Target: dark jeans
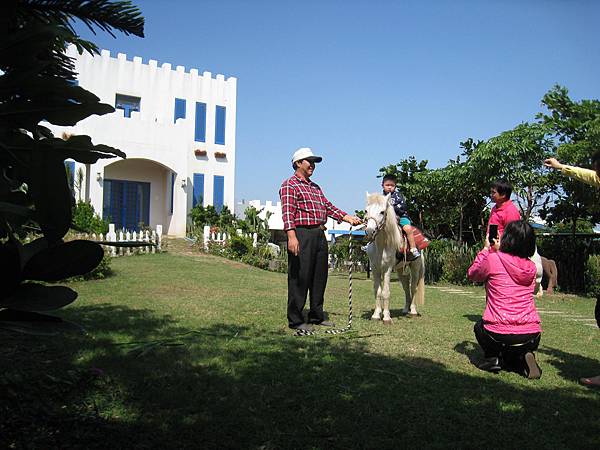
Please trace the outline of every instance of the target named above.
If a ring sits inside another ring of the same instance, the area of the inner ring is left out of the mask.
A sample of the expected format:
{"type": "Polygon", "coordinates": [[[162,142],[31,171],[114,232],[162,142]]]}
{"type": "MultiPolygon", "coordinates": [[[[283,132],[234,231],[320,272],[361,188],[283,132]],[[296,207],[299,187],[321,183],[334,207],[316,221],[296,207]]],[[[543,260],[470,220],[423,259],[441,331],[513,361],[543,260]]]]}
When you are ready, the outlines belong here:
{"type": "Polygon", "coordinates": [[[304,322],[302,312],[306,302],[307,294],[310,293],[310,308],[307,320],[311,323],[321,323],[324,319],[323,306],[328,274],[328,245],[323,230],[319,227],[312,228],[296,228],[296,235],[299,242],[299,255],[295,256],[288,251],[288,303],[287,314],[289,326],[294,327],[304,322]]]}
{"type": "Polygon", "coordinates": [[[506,368],[521,371],[524,365],[523,358],[524,354],[528,352],[534,352],[538,348],[541,337],[541,333],[525,334],[500,334],[489,331],[484,328],[482,318],[474,324],[474,329],[475,337],[482,348],[486,358],[499,357],[503,360],[503,364],[506,368]]]}

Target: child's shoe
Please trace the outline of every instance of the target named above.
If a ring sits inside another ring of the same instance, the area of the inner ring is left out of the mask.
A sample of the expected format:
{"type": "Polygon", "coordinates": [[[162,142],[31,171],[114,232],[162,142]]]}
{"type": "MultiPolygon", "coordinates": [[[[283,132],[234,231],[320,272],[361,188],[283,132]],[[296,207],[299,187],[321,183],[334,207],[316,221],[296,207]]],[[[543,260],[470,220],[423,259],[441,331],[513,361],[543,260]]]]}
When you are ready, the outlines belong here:
{"type": "Polygon", "coordinates": [[[412,255],[415,259],[421,256],[420,251],[416,248],[412,248],[410,251],[412,255]]]}

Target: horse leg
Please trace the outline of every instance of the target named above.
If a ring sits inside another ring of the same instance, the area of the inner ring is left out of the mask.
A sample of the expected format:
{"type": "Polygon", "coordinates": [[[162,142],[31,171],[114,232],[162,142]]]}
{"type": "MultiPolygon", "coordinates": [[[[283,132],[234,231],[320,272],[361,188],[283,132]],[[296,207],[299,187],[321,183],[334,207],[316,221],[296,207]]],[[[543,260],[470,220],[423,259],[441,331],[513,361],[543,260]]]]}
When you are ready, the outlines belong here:
{"type": "MultiPolygon", "coordinates": [[[[417,303],[422,306],[423,302],[423,299],[418,297],[423,295],[424,284],[424,265],[422,261],[418,261],[418,267],[414,263],[416,262],[411,263],[410,269],[410,297],[409,316],[419,316],[419,314],[416,307],[417,303]]],[[[408,296],[407,301],[408,303],[408,296]]]]}
{"type": "Polygon", "coordinates": [[[541,283],[543,275],[543,269],[542,258],[537,251],[537,247],[534,254],[530,259],[535,263],[536,267],[536,282],[534,290],[535,295],[540,299],[543,295],[543,288],[541,283]]]}
{"type": "Polygon", "coordinates": [[[381,270],[373,268],[373,273],[372,271],[373,278],[373,282],[375,301],[375,309],[371,318],[373,320],[380,320],[382,311],[381,304],[381,270]]]}
{"type": "Polygon", "coordinates": [[[410,280],[409,276],[405,275],[403,269],[398,271],[398,277],[405,295],[405,304],[402,310],[402,315],[406,315],[409,314],[410,309],[412,305],[412,300],[411,291],[410,280]]]}
{"type": "Polygon", "coordinates": [[[392,322],[389,308],[390,290],[390,283],[392,268],[390,267],[384,272],[383,277],[383,287],[382,291],[383,305],[383,320],[384,324],[388,324],[388,326],[392,322]]]}

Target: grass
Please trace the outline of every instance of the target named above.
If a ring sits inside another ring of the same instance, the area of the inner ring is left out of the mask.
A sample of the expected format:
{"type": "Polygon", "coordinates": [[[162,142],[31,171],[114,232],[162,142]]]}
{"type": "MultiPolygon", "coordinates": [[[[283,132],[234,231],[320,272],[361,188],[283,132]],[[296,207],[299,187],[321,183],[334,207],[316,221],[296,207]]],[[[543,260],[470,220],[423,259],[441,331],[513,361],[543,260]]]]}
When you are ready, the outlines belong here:
{"type": "MultiPolygon", "coordinates": [[[[303,449],[360,448],[600,448],[600,392],[577,385],[579,376],[600,374],[599,330],[566,316],[594,317],[592,299],[557,295],[540,300],[539,308],[564,314],[543,314],[544,333],[537,359],[544,371],[541,380],[531,381],[512,373],[490,374],[477,370],[470,361],[480,356],[471,327],[484,308],[481,287],[462,287],[473,295],[448,294],[436,287],[428,287],[421,318],[397,318],[391,326],[369,320],[373,305],[370,282],[360,273],[354,280],[354,332],[338,336],[293,337],[286,326],[286,276],[210,256],[167,254],[117,258],[111,263],[117,275],[105,280],[72,283],[80,298],[59,315],[84,326],[88,334],[40,337],[0,333],[3,344],[0,350],[0,448],[205,448],[303,449]]],[[[347,310],[347,280],[342,274],[331,275],[326,296],[326,308],[338,325],[345,325],[347,310]]],[[[399,316],[401,291],[397,283],[393,288],[393,316],[399,316]]]]}

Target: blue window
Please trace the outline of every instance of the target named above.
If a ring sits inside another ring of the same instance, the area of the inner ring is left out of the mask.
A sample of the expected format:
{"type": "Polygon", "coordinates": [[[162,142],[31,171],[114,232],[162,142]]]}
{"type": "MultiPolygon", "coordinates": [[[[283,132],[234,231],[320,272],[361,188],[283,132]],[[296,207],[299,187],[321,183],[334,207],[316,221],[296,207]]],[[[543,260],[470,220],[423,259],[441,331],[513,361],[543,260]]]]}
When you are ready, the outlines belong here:
{"type": "Polygon", "coordinates": [[[141,98],[125,95],[120,94],[116,94],[115,107],[117,109],[122,109],[124,112],[124,117],[129,118],[131,117],[131,112],[134,111],[140,112],[140,106],[141,98]]]}
{"type": "Polygon", "coordinates": [[[150,193],[150,183],[132,181],[104,179],[103,200],[103,218],[108,220],[115,225],[117,229],[124,228],[128,230],[139,230],[142,225],[149,225],[150,193]]]}
{"type": "Polygon", "coordinates": [[[203,205],[204,189],[204,174],[194,173],[193,176],[193,208],[197,205],[203,205]]]}
{"type": "Polygon", "coordinates": [[[213,206],[215,207],[216,211],[220,213],[224,203],[224,176],[220,176],[214,175],[214,185],[213,206]]]}
{"type": "Polygon", "coordinates": [[[225,127],[226,111],[226,107],[222,106],[216,106],[215,121],[215,144],[220,144],[225,145],[225,127]]]}
{"type": "Polygon", "coordinates": [[[178,118],[185,118],[186,116],[186,100],[184,99],[175,98],[174,117],[174,123],[176,122],[178,118]]]}
{"type": "Polygon", "coordinates": [[[69,186],[72,191],[74,190],[75,170],[75,162],[73,161],[65,161],[64,163],[68,182],[69,186]]]}
{"type": "Polygon", "coordinates": [[[175,181],[175,177],[176,179],[175,173],[171,173],[171,186],[170,205],[170,214],[173,214],[174,202],[174,195],[175,181]]]}
{"type": "Polygon", "coordinates": [[[204,103],[196,102],[195,129],[195,141],[200,142],[206,142],[206,104],[204,103]]]}

